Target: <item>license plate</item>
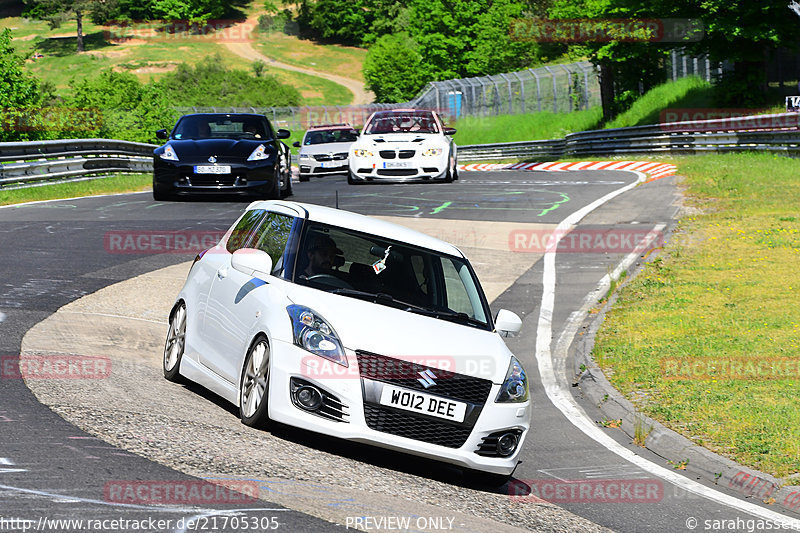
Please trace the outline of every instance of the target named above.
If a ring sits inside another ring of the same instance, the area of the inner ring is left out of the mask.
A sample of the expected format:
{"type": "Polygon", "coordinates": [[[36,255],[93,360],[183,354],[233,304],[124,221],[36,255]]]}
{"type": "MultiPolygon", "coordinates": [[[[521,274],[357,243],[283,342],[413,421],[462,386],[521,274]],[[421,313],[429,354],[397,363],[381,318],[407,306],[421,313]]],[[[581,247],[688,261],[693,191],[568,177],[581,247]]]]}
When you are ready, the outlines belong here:
{"type": "Polygon", "coordinates": [[[411,166],[410,162],[384,162],[383,164],[383,168],[408,168],[411,166]]]}
{"type": "Polygon", "coordinates": [[[384,384],[379,402],[381,405],[393,407],[405,410],[458,422],[463,422],[466,411],[466,403],[459,402],[420,392],[384,384]]]}
{"type": "Polygon", "coordinates": [[[329,162],[322,162],[321,165],[322,168],[335,168],[341,166],[343,166],[341,161],[333,161],[329,162]]]}
{"type": "Polygon", "coordinates": [[[194,174],[231,174],[231,167],[227,165],[199,165],[194,167],[194,174]]]}

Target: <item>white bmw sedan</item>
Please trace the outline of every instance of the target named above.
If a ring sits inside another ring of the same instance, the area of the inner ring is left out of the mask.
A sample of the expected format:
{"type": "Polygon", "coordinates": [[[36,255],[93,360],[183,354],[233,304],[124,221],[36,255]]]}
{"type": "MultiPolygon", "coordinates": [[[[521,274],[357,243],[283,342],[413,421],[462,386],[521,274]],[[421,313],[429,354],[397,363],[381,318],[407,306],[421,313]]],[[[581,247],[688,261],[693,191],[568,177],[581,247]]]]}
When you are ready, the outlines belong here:
{"type": "Polygon", "coordinates": [[[169,316],[170,323],[163,359],[164,376],[173,382],[186,377],[237,405],[244,424],[264,427],[271,420],[325,434],[453,463],[494,482],[503,481],[513,473],[530,424],[531,405],[527,372],[507,348],[502,337],[516,334],[522,325],[518,315],[503,309],[493,318],[476,275],[461,251],[448,243],[390,223],[341,210],[284,201],[263,201],[252,203],[216,246],[198,256],[169,316]]]}
{"type": "Polygon", "coordinates": [[[376,181],[424,181],[437,180],[449,182],[458,179],[457,168],[457,148],[450,136],[456,133],[456,129],[444,127],[437,113],[427,110],[396,109],[375,112],[368,119],[358,139],[350,148],[349,171],[348,182],[352,184],[376,181]]]}

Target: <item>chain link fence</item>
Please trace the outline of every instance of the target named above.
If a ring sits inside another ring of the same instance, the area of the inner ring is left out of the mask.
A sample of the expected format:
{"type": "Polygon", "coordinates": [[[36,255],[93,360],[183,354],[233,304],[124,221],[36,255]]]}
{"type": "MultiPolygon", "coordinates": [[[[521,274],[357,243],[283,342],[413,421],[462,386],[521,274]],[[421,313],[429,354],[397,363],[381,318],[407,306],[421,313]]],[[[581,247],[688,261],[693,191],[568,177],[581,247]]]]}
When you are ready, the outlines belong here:
{"type": "Polygon", "coordinates": [[[275,126],[294,130],[305,129],[312,125],[325,124],[348,123],[357,127],[363,125],[371,113],[380,110],[396,108],[415,108],[435,110],[452,121],[463,117],[529,113],[543,111],[562,113],[586,109],[600,105],[600,90],[596,69],[588,62],[579,62],[482,77],[431,82],[412,101],[395,104],[372,104],[353,106],[254,107],[180,107],[175,109],[181,114],[198,112],[257,113],[266,115],[275,126]]]}

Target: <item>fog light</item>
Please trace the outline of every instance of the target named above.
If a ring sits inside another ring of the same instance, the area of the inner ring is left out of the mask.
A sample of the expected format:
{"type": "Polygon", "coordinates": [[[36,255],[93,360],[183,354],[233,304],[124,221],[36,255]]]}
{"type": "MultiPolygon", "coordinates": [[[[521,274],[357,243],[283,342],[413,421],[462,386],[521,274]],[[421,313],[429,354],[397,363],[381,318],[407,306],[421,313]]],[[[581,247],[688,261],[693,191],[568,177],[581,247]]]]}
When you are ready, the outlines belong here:
{"type": "Polygon", "coordinates": [[[498,455],[505,457],[512,455],[516,449],[518,444],[519,440],[517,435],[513,433],[505,433],[498,439],[497,444],[497,451],[498,455]]]}
{"type": "Polygon", "coordinates": [[[306,385],[299,388],[295,393],[298,402],[305,410],[313,411],[317,410],[322,404],[322,396],[319,390],[312,386],[306,385]]]}

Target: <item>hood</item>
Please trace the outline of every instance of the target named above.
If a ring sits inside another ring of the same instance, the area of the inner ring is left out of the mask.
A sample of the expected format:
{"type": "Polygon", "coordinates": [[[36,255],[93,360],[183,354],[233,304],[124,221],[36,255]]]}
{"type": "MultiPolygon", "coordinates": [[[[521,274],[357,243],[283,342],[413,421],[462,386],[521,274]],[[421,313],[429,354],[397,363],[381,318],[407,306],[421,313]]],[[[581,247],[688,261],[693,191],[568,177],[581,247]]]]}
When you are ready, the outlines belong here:
{"type": "Polygon", "coordinates": [[[172,146],[179,158],[188,158],[202,156],[207,157],[212,155],[218,158],[232,157],[237,158],[247,158],[260,144],[264,144],[268,153],[274,153],[274,147],[271,141],[247,139],[204,139],[170,140],[169,143],[172,146]]]}
{"type": "Polygon", "coordinates": [[[291,285],[287,295],[293,303],[309,307],[327,321],[336,332],[345,348],[349,350],[361,350],[472,376],[491,380],[495,383],[501,383],[505,377],[512,354],[499,335],[493,332],[421,315],[355,298],[333,294],[299,285],[291,285]]]}
{"type": "Polygon", "coordinates": [[[300,153],[312,155],[317,154],[340,153],[348,152],[353,142],[342,142],[340,143],[329,143],[314,145],[305,145],[300,148],[300,153]]]}

